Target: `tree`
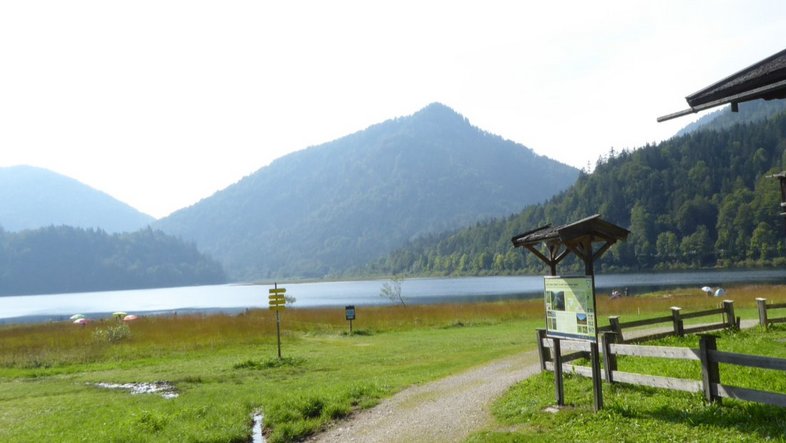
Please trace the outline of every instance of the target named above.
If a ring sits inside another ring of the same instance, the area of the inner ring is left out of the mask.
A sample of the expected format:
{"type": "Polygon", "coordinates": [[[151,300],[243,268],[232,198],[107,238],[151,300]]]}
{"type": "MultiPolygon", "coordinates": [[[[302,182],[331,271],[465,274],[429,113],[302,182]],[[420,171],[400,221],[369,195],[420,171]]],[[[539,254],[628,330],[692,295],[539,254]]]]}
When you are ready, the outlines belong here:
{"type": "Polygon", "coordinates": [[[712,254],[712,244],[708,230],[705,225],[699,225],[694,233],[688,236],[683,237],[680,245],[680,249],[682,253],[692,264],[701,266],[708,264],[712,254]]]}
{"type": "Polygon", "coordinates": [[[397,275],[393,275],[388,281],[383,284],[380,292],[380,296],[388,299],[393,303],[399,303],[403,306],[407,306],[402,295],[401,284],[403,280],[403,277],[397,275]]]}
{"type": "Polygon", "coordinates": [[[768,224],[764,222],[760,222],[754,230],[751,237],[751,242],[748,254],[750,258],[764,261],[776,250],[776,242],[774,233],[768,224]]]}
{"type": "Polygon", "coordinates": [[[656,247],[658,258],[661,262],[672,262],[676,260],[679,249],[679,243],[676,234],[670,231],[660,232],[657,238],[656,247]]]}
{"type": "Polygon", "coordinates": [[[630,229],[631,233],[627,241],[631,246],[635,255],[635,259],[639,267],[650,267],[652,264],[652,256],[654,252],[653,244],[653,240],[657,241],[653,236],[653,227],[652,218],[644,206],[637,202],[631,210],[630,216],[631,222],[630,229]]]}

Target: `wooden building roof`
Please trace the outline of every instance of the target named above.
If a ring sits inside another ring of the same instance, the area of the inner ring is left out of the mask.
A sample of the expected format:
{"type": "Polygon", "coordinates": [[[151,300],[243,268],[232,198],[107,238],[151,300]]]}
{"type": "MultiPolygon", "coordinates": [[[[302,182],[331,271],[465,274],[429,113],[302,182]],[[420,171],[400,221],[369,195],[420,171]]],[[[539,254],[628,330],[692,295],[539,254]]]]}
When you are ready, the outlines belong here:
{"type": "Polygon", "coordinates": [[[656,119],[660,122],[719,106],[731,103],[734,112],[738,103],[759,99],[769,100],[786,98],[786,49],[775,54],[694,93],[686,97],[689,109],[662,116],[656,119]]]}

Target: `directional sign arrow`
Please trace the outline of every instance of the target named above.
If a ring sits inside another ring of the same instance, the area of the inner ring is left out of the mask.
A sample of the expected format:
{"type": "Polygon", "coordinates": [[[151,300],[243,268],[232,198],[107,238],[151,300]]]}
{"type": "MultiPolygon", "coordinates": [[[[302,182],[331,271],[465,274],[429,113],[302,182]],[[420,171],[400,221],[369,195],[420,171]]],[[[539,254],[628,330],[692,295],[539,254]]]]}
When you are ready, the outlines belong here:
{"type": "Polygon", "coordinates": [[[281,294],[286,293],[286,288],[272,288],[274,289],[269,289],[269,294],[281,294]]]}

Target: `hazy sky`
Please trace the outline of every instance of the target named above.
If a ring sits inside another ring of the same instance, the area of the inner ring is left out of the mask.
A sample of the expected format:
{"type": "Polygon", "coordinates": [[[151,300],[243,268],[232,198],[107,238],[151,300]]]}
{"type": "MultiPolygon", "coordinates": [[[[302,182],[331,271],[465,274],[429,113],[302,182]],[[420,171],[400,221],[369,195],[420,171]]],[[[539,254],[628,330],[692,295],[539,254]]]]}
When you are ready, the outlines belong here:
{"type": "Polygon", "coordinates": [[[394,117],[412,114],[433,101],[444,103],[468,118],[472,124],[575,167],[585,167],[610,149],[633,148],[667,138],[696,116],[658,124],[655,117],[687,108],[684,97],[786,47],[786,2],[781,0],[699,1],[403,1],[202,1],[192,0],[0,1],[0,166],[24,164],[43,167],[75,178],[158,218],[193,204],[288,153],[326,142],[394,117]]]}

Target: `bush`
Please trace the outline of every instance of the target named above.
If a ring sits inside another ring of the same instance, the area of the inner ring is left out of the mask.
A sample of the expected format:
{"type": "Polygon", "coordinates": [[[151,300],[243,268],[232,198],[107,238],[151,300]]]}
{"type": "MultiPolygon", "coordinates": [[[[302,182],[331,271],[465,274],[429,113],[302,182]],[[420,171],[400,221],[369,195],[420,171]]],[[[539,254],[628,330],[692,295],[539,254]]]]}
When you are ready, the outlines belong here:
{"type": "Polygon", "coordinates": [[[93,333],[93,339],[98,342],[107,343],[115,343],[131,337],[131,331],[128,325],[123,323],[110,326],[106,328],[98,328],[93,333]]]}

